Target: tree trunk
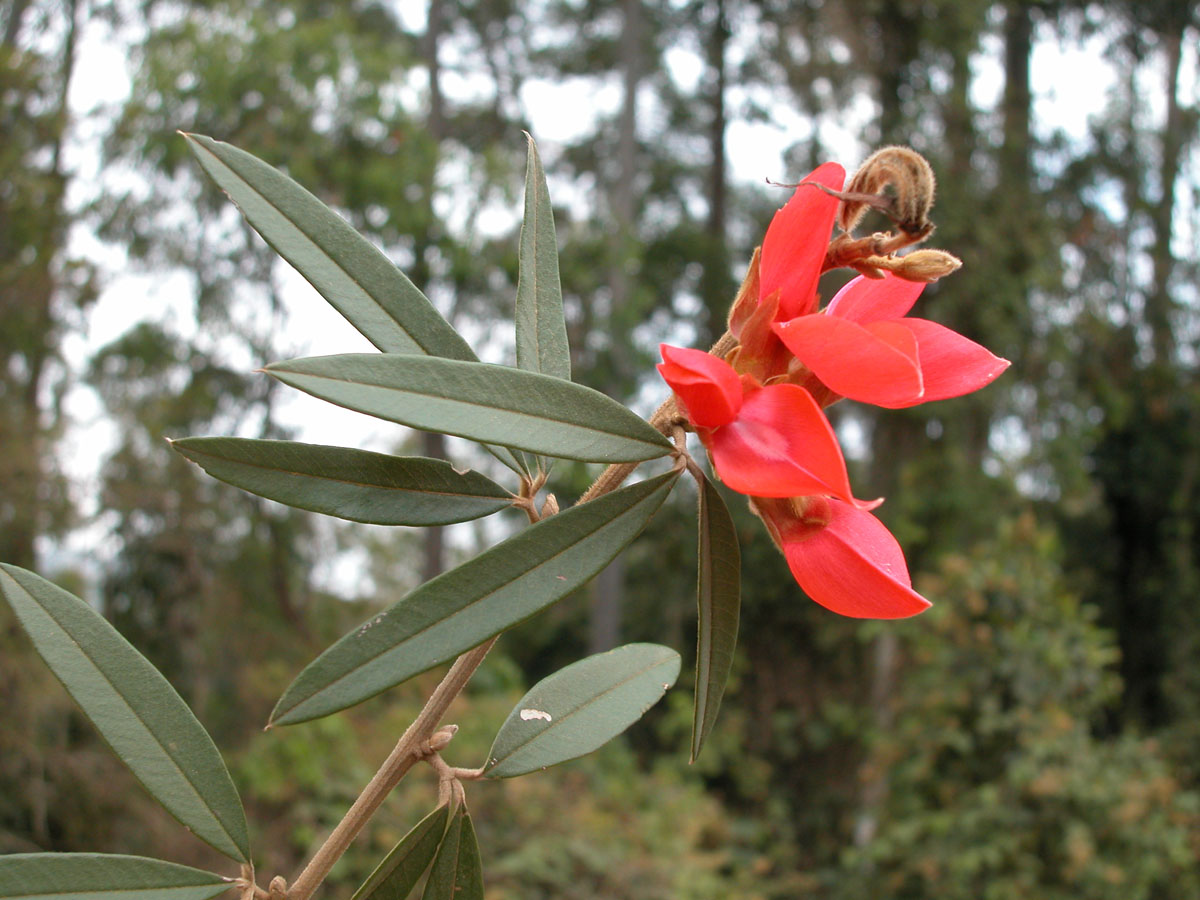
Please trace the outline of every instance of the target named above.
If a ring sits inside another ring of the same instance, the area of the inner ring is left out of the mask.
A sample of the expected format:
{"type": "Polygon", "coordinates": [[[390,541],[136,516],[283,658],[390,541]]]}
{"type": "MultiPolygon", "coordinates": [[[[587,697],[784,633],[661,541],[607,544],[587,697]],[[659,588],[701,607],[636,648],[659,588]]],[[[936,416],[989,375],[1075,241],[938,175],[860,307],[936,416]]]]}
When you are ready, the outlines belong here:
{"type": "MultiPolygon", "coordinates": [[[[75,64],[81,0],[71,0],[64,5],[65,29],[54,96],[40,99],[53,104],[42,120],[47,132],[28,132],[31,144],[23,149],[26,159],[48,151],[48,162],[39,179],[24,177],[20,185],[37,192],[36,201],[24,198],[34,216],[22,224],[34,235],[21,235],[12,246],[0,246],[0,251],[8,258],[32,248],[37,251],[30,265],[17,270],[12,280],[0,287],[0,315],[7,342],[0,395],[7,407],[0,432],[8,451],[0,484],[0,555],[7,562],[36,569],[36,540],[50,524],[52,442],[59,425],[58,410],[46,406],[48,367],[56,352],[56,303],[60,302],[56,265],[66,240],[67,217],[64,208],[67,178],[62,159],[70,118],[68,94],[75,64]]],[[[26,2],[10,5],[4,25],[4,45],[8,50],[17,47],[26,2]]],[[[5,103],[13,111],[25,107],[24,103],[5,103]]],[[[4,205],[0,205],[0,220],[10,216],[4,205]]],[[[12,229],[13,221],[0,226],[12,229]]]]}
{"type": "Polygon", "coordinates": [[[728,193],[728,165],[725,141],[727,128],[726,90],[727,84],[726,49],[730,35],[725,0],[713,0],[707,55],[710,106],[709,139],[708,215],[705,226],[706,243],[700,292],[707,311],[706,334],[701,335],[701,344],[715,342],[725,330],[726,318],[736,287],[731,274],[726,242],[728,193]]]}
{"type": "MultiPolygon", "coordinates": [[[[644,27],[640,0],[623,0],[622,7],[624,18],[621,48],[624,94],[619,120],[616,181],[609,189],[609,203],[613,220],[608,280],[613,314],[629,300],[631,288],[630,269],[630,249],[635,217],[635,180],[637,173],[637,95],[642,77],[642,46],[644,27]]],[[[593,586],[593,594],[589,612],[589,647],[595,652],[610,649],[620,641],[624,566],[619,557],[599,574],[593,586]]]]}
{"type": "Polygon", "coordinates": [[[1166,57],[1165,90],[1167,105],[1166,117],[1160,143],[1160,196],[1151,206],[1151,218],[1155,237],[1150,251],[1153,267],[1153,284],[1146,297],[1146,319],[1149,326],[1156,365],[1161,368],[1169,367],[1175,346],[1171,320],[1174,305],[1171,295],[1171,282],[1175,261],[1171,248],[1175,210],[1176,183],[1179,177],[1185,138],[1184,115],[1178,98],[1179,80],[1182,58],[1182,40],[1185,23],[1180,23],[1177,29],[1161,34],[1166,57]]]}

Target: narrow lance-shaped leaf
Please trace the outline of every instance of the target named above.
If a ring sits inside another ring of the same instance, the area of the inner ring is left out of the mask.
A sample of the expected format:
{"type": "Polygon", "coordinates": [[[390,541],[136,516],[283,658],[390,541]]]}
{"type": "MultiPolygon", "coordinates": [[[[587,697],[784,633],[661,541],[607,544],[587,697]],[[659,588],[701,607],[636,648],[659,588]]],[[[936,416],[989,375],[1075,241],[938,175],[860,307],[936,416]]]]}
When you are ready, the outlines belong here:
{"type": "Polygon", "coordinates": [[[276,705],[270,724],[292,724],[326,715],[357,703],[461,653],[539,612],[587,582],[637,536],[664,500],[678,476],[671,472],[630,486],[541,521],[451,571],[438,576],[340,639],[300,673],[276,705]]]}
{"type": "Polygon", "coordinates": [[[238,206],[260,235],[313,285],[320,294],[381,351],[403,353],[420,353],[465,360],[476,360],[473,351],[409,279],[390,260],[336,213],[282,172],[237,147],[200,135],[184,134],[202,167],[238,206]]]}
{"type": "Polygon", "coordinates": [[[174,863],[134,856],[81,853],[29,853],[0,856],[0,900],[207,900],[230,889],[230,880],[214,874],[174,863]]]}
{"type": "Polygon", "coordinates": [[[519,252],[519,274],[516,304],[516,344],[517,364],[522,369],[570,380],[570,355],[564,315],[553,212],[543,167],[533,138],[528,136],[528,158],[525,189],[524,219],[521,230],[519,252]]]}
{"type": "Polygon", "coordinates": [[[30,571],[0,563],[0,588],[36,649],[109,744],[155,798],[192,832],[221,852],[240,862],[249,860],[247,828],[240,800],[227,770],[209,735],[165,678],[101,616],[83,601],[30,571]]]}
{"type": "Polygon", "coordinates": [[[446,832],[449,812],[448,806],[443,804],[420,821],[387,855],[354,894],[351,900],[405,900],[409,895],[434,858],[446,832]]]}
{"type": "Polygon", "coordinates": [[[445,461],[415,457],[400,457],[349,448],[284,441],[201,436],[171,442],[171,446],[215,477],[264,497],[295,507],[359,522],[384,525],[430,526],[466,521],[494,513],[511,505],[511,494],[478,472],[458,470],[445,461]]]}
{"type": "Polygon", "coordinates": [[[723,500],[716,488],[708,479],[698,474],[700,503],[699,514],[698,628],[694,712],[691,759],[694,763],[716,720],[733,660],[739,624],[740,606],[740,551],[733,521],[723,500]]]}
{"type": "Polygon", "coordinates": [[[518,703],[499,730],[484,767],[484,774],[493,777],[510,777],[541,769],[587,754],[623,732],[659,700],[680,674],[680,654],[662,645],[640,643],[627,645],[575,662],[537,683],[518,703]]]}
{"type": "MultiPolygon", "coordinates": [[[[338,215],[288,176],[239,148],[201,135],[183,134],[203,168],[240,208],[250,223],[281,256],[294,266],[320,294],[374,345],[385,352],[416,353],[473,361],[478,357],[421,292],[388,258],[338,215]]],[[[502,446],[485,448],[517,473],[529,472],[524,460],[502,446]]]]}
{"type": "Polygon", "coordinates": [[[483,900],[483,879],[480,854],[474,829],[470,816],[463,807],[459,805],[451,821],[433,864],[421,900],[483,900]]]}
{"type": "Polygon", "coordinates": [[[285,383],[339,405],[405,425],[551,456],[608,463],[644,460],[668,454],[673,447],[665,437],[636,414],[600,392],[553,377],[502,366],[399,354],[345,354],[294,360],[272,364],[265,371],[285,383]]]}

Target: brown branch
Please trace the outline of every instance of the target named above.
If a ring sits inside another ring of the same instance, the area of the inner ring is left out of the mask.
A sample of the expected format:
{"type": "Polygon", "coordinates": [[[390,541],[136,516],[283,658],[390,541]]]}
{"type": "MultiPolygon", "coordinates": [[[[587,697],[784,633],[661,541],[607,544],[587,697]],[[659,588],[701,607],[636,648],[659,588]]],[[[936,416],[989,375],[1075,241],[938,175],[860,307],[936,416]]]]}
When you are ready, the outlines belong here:
{"type": "Polygon", "coordinates": [[[440,721],[498,639],[498,635],[458,657],[416,718],[404,733],[391,753],[351,807],[288,890],[288,900],[307,900],[323,880],[385,798],[415,764],[435,748],[429,745],[440,721]]]}

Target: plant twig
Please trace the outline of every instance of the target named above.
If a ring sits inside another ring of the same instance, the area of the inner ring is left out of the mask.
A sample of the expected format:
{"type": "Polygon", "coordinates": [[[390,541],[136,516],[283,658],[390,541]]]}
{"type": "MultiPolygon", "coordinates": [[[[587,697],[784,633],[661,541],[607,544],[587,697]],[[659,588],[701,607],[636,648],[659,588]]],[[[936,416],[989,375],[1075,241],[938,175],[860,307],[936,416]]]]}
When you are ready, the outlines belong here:
{"type": "Polygon", "coordinates": [[[324,879],[358,833],[412,766],[427,755],[427,748],[440,721],[498,639],[498,635],[458,657],[416,718],[404,733],[387,759],[288,890],[288,900],[307,900],[324,879]]]}
{"type": "MultiPolygon", "coordinates": [[[[633,461],[632,463],[619,463],[608,466],[582,496],[577,500],[577,505],[582,504],[614,490],[642,463],[633,461]]],[[[662,433],[667,434],[679,412],[673,395],[662,404],[649,419],[649,423],[662,433]]]]}

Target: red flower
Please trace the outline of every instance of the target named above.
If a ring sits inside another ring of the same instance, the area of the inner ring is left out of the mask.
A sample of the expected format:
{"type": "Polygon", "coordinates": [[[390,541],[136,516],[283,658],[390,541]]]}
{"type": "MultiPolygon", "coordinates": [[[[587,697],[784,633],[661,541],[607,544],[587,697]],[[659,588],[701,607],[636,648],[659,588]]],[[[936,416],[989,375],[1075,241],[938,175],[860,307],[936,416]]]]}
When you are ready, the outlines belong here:
{"type": "Polygon", "coordinates": [[[830,239],[839,201],[812,184],[820,184],[833,190],[842,190],[846,171],[838,163],[824,163],[803,179],[786,205],[775,213],[764,238],[760,266],[760,298],[770,298],[777,290],[779,294],[777,318],[785,320],[814,312],[818,303],[816,289],[830,239]]]}
{"type": "Polygon", "coordinates": [[[820,184],[834,190],[841,189],[845,175],[844,169],[835,163],[825,163],[804,178],[789,200],[775,215],[768,229],[761,249],[751,265],[751,271],[730,313],[729,328],[739,345],[729,359],[738,372],[754,374],[762,382],[787,372],[793,357],[770,327],[774,322],[815,312],[818,300],[816,289],[823,266],[839,201],[813,185],[820,184]]]}
{"type": "Polygon", "coordinates": [[[856,618],[892,619],[913,616],[926,610],[931,604],[911,588],[911,581],[902,551],[894,537],[878,519],[870,513],[831,497],[804,497],[790,500],[756,499],[752,501],[754,510],[762,517],[800,587],[816,602],[838,614],[856,618]]]}
{"type": "Polygon", "coordinates": [[[889,408],[903,408],[925,402],[959,396],[982,388],[1001,374],[1010,363],[948,328],[924,319],[906,317],[925,285],[889,275],[880,280],[858,277],[842,288],[821,314],[803,315],[771,326],[786,346],[829,390],[849,398],[889,408]]]}
{"type": "Polygon", "coordinates": [[[727,487],[744,494],[762,497],[790,497],[816,494],[833,496],[854,504],[845,464],[833,430],[810,394],[799,386],[783,384],[762,387],[752,376],[739,376],[727,362],[700,350],[675,348],[665,344],[661,346],[664,361],[657,369],[675,392],[684,411],[707,448],[715,470],[727,487]]]}

